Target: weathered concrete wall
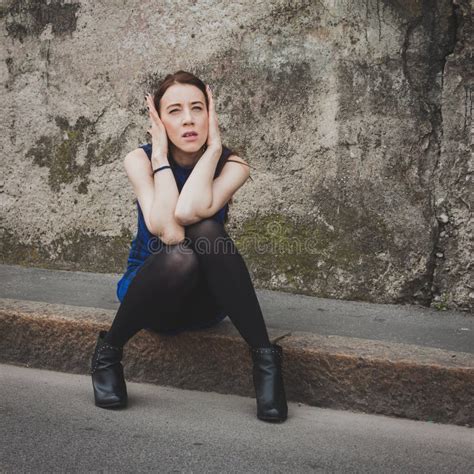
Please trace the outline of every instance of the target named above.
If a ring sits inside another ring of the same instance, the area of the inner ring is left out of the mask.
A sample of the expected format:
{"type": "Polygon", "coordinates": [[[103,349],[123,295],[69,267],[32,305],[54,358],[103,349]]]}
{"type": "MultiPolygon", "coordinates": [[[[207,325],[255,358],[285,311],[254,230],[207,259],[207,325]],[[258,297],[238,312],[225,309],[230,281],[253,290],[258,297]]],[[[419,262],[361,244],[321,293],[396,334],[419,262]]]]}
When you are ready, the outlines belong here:
{"type": "Polygon", "coordinates": [[[236,149],[253,167],[252,178],[236,195],[227,228],[245,257],[257,286],[327,297],[382,302],[401,302],[473,310],[472,263],[471,172],[472,42],[471,6],[468,0],[401,0],[395,1],[289,0],[220,2],[216,0],[171,2],[155,1],[1,1],[2,59],[0,68],[2,111],[1,124],[2,166],[2,253],[4,262],[89,271],[120,272],[125,269],[128,247],[136,229],[135,199],[122,165],[124,154],[146,140],[148,121],[143,95],[168,73],[181,69],[189,70],[213,85],[224,144],[236,149]]]}

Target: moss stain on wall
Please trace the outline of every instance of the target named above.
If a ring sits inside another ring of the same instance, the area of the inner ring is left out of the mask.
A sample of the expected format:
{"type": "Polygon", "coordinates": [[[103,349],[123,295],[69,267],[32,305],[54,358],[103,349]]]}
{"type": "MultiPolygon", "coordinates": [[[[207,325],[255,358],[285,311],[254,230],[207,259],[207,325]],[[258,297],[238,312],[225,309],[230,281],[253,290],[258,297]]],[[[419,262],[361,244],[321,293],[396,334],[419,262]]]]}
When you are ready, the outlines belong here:
{"type": "Polygon", "coordinates": [[[22,242],[18,235],[6,229],[2,232],[1,247],[2,263],[46,268],[82,271],[101,272],[107,273],[112,272],[120,273],[125,270],[129,247],[133,236],[129,229],[122,225],[120,234],[113,236],[105,236],[89,230],[82,230],[74,229],[55,239],[48,244],[44,244],[39,237],[34,239],[30,242],[22,242]]]}
{"type": "Polygon", "coordinates": [[[77,13],[80,8],[80,3],[76,2],[72,3],[66,3],[60,0],[37,0],[33,1],[19,0],[12,0],[8,5],[0,7],[0,18],[5,19],[7,33],[11,37],[21,42],[28,36],[39,36],[48,25],[51,25],[52,33],[56,36],[63,36],[71,33],[76,30],[77,20],[77,13]]]}
{"type": "Polygon", "coordinates": [[[334,297],[334,288],[344,293],[344,297],[356,300],[367,300],[369,296],[366,291],[367,283],[371,278],[374,282],[383,270],[383,263],[375,258],[375,252],[381,250],[378,242],[384,242],[389,232],[384,222],[374,218],[368,219],[369,224],[364,228],[360,226],[360,222],[355,222],[353,215],[349,210],[335,220],[333,230],[326,225],[308,221],[304,223],[299,219],[275,213],[262,216],[257,215],[244,222],[242,227],[234,237],[238,249],[252,270],[256,285],[261,287],[272,288],[271,281],[276,279],[279,289],[283,291],[291,291],[303,294],[314,295],[317,287],[317,297],[334,297]],[[355,275],[351,285],[345,285],[337,280],[337,276],[340,272],[355,275]],[[361,234],[354,239],[354,228],[361,234]],[[368,247],[372,245],[372,251],[367,253],[368,247]]]}
{"type": "Polygon", "coordinates": [[[84,194],[88,192],[89,175],[93,166],[101,166],[113,162],[119,156],[124,145],[124,133],[117,137],[110,137],[103,141],[94,141],[95,131],[95,123],[84,117],[80,117],[74,126],[70,126],[68,120],[62,117],[56,117],[56,123],[60,130],[57,137],[44,136],[39,138],[34,145],[27,153],[27,157],[32,157],[33,163],[39,166],[49,168],[48,184],[53,192],[60,192],[62,184],[69,184],[77,181],[76,191],[80,194],[84,194]],[[82,158],[82,162],[78,161],[82,158]]]}

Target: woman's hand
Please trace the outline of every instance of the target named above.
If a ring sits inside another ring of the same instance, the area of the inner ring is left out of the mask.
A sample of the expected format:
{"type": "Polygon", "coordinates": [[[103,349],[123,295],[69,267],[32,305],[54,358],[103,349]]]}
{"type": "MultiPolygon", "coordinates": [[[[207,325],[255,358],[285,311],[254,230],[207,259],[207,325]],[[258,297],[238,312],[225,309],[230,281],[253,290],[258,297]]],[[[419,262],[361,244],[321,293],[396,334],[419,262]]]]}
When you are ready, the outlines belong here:
{"type": "Polygon", "coordinates": [[[151,135],[152,139],[152,150],[153,156],[158,157],[162,157],[166,158],[168,155],[168,139],[165,127],[159,116],[157,111],[155,107],[152,95],[148,94],[147,93],[146,98],[147,107],[149,111],[149,115],[151,122],[151,127],[146,131],[151,135]]]}
{"type": "Polygon", "coordinates": [[[215,106],[211,90],[208,84],[206,87],[209,103],[209,126],[207,142],[207,148],[212,148],[220,152],[219,156],[222,151],[222,145],[217,117],[215,109],[215,106]]]}

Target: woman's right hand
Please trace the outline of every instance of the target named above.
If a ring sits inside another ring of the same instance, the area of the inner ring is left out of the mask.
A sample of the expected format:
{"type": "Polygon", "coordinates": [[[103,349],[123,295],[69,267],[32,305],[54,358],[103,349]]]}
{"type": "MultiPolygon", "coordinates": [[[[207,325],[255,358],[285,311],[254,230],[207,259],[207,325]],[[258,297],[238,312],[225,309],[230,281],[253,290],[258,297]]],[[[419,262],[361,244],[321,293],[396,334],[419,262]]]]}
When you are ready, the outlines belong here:
{"type": "Polygon", "coordinates": [[[153,96],[147,93],[146,98],[147,107],[149,111],[149,115],[151,123],[151,127],[146,131],[151,135],[152,139],[152,152],[155,157],[168,157],[168,139],[165,127],[158,114],[154,105],[153,96]]]}

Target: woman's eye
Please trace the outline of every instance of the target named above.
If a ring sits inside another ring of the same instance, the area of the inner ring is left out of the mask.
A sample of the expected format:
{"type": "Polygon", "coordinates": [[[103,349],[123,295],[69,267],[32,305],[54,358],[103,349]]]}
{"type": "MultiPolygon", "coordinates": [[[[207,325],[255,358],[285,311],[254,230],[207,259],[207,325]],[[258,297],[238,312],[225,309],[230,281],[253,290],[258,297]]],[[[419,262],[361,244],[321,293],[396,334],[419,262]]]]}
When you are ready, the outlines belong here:
{"type": "MultiPolygon", "coordinates": [[[[202,107],[196,106],[194,107],[193,108],[193,109],[202,110],[202,107]]],[[[172,113],[180,110],[178,110],[178,109],[174,109],[172,110],[168,113],[172,113]]]]}

